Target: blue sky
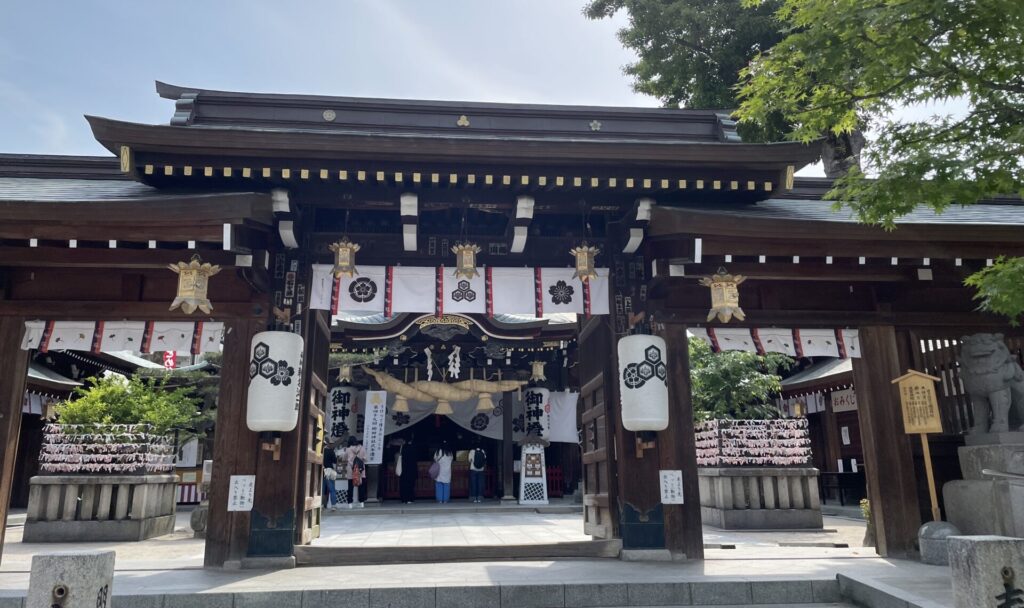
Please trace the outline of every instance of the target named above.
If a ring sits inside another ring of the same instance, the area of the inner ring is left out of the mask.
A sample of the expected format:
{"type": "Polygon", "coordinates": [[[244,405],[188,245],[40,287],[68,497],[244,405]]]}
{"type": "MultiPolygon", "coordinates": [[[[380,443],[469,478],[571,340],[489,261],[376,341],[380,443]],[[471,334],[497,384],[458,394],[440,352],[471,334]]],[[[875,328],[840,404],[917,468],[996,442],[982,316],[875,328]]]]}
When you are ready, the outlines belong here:
{"type": "Polygon", "coordinates": [[[147,123],[167,123],[173,111],[172,102],[156,97],[152,81],[224,90],[484,101],[653,106],[657,100],[634,93],[621,68],[634,58],[621,47],[614,33],[624,20],[591,22],[580,14],[585,0],[475,0],[194,1],[158,2],[25,0],[7,3],[0,24],[0,152],[67,154],[107,154],[90,135],[83,113],[147,123]]]}

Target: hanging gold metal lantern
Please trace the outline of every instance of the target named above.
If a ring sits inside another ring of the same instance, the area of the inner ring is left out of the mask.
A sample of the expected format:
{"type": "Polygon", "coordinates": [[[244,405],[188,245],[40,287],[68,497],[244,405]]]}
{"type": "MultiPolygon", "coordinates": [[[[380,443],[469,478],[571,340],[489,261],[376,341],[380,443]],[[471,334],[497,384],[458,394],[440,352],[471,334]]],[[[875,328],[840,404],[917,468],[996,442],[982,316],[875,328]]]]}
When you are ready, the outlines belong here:
{"type": "Polygon", "coordinates": [[[583,245],[574,248],[570,250],[570,254],[574,255],[575,259],[575,269],[574,278],[579,278],[582,282],[597,277],[595,266],[595,259],[600,250],[596,246],[588,246],[585,242],[583,245]]]}
{"type": "Polygon", "coordinates": [[[456,254],[456,269],[453,276],[469,279],[480,275],[477,269],[475,257],[482,249],[474,243],[460,243],[452,246],[451,251],[456,254]]]}
{"type": "Polygon", "coordinates": [[[534,361],[531,363],[532,369],[530,380],[532,382],[541,382],[546,380],[545,371],[544,372],[545,365],[545,361],[534,361]]]}
{"type": "Polygon", "coordinates": [[[351,277],[359,274],[355,266],[355,253],[361,249],[361,245],[351,242],[346,235],[342,240],[329,246],[329,250],[335,254],[335,259],[333,271],[335,277],[339,277],[344,275],[351,277]]]}
{"type": "Polygon", "coordinates": [[[190,262],[181,262],[169,265],[170,269],[179,275],[177,295],[168,310],[173,310],[180,306],[182,311],[190,315],[198,309],[207,314],[212,312],[212,305],[208,298],[209,278],[220,272],[221,267],[207,263],[203,263],[198,255],[194,255],[190,262]]]}
{"type": "Polygon", "coordinates": [[[711,277],[700,278],[700,284],[711,289],[712,306],[707,317],[707,321],[713,320],[716,316],[720,322],[727,323],[734,317],[742,322],[745,318],[745,314],[739,305],[738,285],[747,279],[744,275],[729,275],[726,270],[720,267],[717,273],[711,277]]]}

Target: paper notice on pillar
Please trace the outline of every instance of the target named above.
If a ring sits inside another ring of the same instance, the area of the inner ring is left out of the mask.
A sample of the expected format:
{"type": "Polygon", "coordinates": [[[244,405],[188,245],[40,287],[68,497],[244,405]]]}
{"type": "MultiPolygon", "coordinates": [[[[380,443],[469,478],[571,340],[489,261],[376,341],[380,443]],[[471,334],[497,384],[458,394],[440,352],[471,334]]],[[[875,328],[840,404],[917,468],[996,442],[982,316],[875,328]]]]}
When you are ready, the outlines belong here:
{"type": "Polygon", "coordinates": [[[850,358],[861,358],[861,347],[859,339],[859,330],[855,329],[843,329],[839,331],[843,341],[843,345],[846,351],[846,356],[850,358]]]}
{"type": "Polygon", "coordinates": [[[68,350],[91,351],[96,327],[96,322],[66,321],[57,321],[52,323],[52,328],[48,336],[44,338],[41,350],[68,350]]]}
{"type": "Polygon", "coordinates": [[[842,426],[841,429],[841,437],[843,445],[851,445],[851,441],[850,430],[848,426],[842,426]]]}
{"type": "Polygon", "coordinates": [[[539,283],[540,314],[563,313],[573,313],[582,314],[584,310],[584,292],[582,282],[578,278],[574,278],[575,270],[571,268],[543,268],[537,270],[540,274],[539,283]]]}
{"type": "Polygon", "coordinates": [[[664,504],[684,504],[682,470],[660,470],[660,479],[661,501],[664,504]]]}
{"type": "Polygon", "coordinates": [[[22,340],[21,349],[26,350],[39,349],[46,327],[46,322],[37,320],[35,321],[25,321],[25,333],[22,340]]]}
{"type": "Polygon", "coordinates": [[[839,357],[839,351],[838,342],[834,330],[830,329],[800,329],[799,334],[803,356],[808,357],[824,356],[827,357],[839,357]]]}
{"type": "Polygon", "coordinates": [[[309,303],[309,308],[316,310],[331,310],[331,301],[334,284],[333,265],[316,264],[312,266],[312,272],[311,289],[309,303]]]}
{"type": "Polygon", "coordinates": [[[252,510],[254,501],[255,479],[255,475],[231,475],[229,484],[228,511],[248,512],[252,510]]]}
{"type": "Polygon", "coordinates": [[[442,275],[442,292],[444,296],[443,313],[471,313],[484,314],[486,310],[486,282],[483,268],[478,269],[478,275],[471,278],[459,277],[454,277],[454,269],[446,269],[442,275]]]}
{"type": "Polygon", "coordinates": [[[733,351],[756,352],[756,347],[753,339],[750,330],[745,328],[716,328],[715,332],[720,349],[724,351],[733,351]]]}
{"type": "Polygon", "coordinates": [[[381,313],[385,312],[386,292],[386,282],[387,266],[366,266],[359,268],[359,274],[351,277],[342,275],[334,285],[335,292],[332,297],[332,312],[350,312],[381,313]]]}
{"type": "Polygon", "coordinates": [[[144,341],[144,352],[161,352],[169,350],[191,352],[192,341],[195,328],[195,324],[191,322],[153,322],[144,341]]]}
{"type": "Polygon", "coordinates": [[[387,391],[366,391],[365,414],[363,439],[367,454],[367,464],[381,464],[383,460],[387,391]]]}
{"type": "Polygon", "coordinates": [[[223,341],[225,331],[223,322],[201,322],[200,332],[198,347],[198,353],[220,352],[223,341]]]}
{"type": "Polygon", "coordinates": [[[106,352],[129,351],[140,352],[142,349],[146,326],[146,322],[122,321],[106,321],[101,323],[102,327],[98,328],[99,338],[96,350],[106,352]]]}
{"type": "Polygon", "coordinates": [[[793,334],[791,329],[777,328],[760,328],[752,330],[752,335],[761,345],[764,352],[771,352],[785,354],[791,356],[796,356],[793,334]]]}
{"type": "Polygon", "coordinates": [[[397,266],[392,268],[392,304],[391,309],[393,313],[435,313],[437,290],[437,270],[432,267],[407,267],[397,266]]]}
{"type": "Polygon", "coordinates": [[[532,268],[498,268],[492,267],[487,269],[490,276],[491,290],[491,304],[489,313],[496,314],[535,315],[535,297],[534,272],[532,268]]]}

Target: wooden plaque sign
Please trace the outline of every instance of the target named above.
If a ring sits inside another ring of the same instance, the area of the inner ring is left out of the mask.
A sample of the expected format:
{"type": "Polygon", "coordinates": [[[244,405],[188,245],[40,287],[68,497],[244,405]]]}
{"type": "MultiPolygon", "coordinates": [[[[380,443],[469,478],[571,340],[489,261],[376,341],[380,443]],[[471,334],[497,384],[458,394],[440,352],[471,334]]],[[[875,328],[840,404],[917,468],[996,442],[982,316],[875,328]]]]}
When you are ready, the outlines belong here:
{"type": "Polygon", "coordinates": [[[911,369],[908,373],[891,381],[899,386],[905,430],[906,434],[938,433],[942,432],[940,412],[934,383],[941,379],[911,369]]]}

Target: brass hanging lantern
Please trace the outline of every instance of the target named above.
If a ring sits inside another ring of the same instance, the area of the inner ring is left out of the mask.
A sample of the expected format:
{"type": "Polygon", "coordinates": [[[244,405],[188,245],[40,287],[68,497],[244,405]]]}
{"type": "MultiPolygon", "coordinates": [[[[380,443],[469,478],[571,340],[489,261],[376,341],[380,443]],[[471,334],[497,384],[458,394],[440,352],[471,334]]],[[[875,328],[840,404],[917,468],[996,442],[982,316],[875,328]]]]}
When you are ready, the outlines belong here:
{"type": "Polygon", "coordinates": [[[477,269],[475,257],[482,249],[476,244],[467,242],[454,245],[450,250],[456,254],[456,269],[453,276],[469,279],[480,275],[477,269]]]}
{"type": "Polygon", "coordinates": [[[583,245],[571,249],[570,252],[575,258],[575,269],[574,278],[578,278],[582,281],[587,281],[591,278],[596,278],[595,259],[600,250],[596,246],[588,246],[585,242],[583,245]]]}
{"type": "Polygon", "coordinates": [[[207,263],[203,263],[198,255],[193,255],[191,262],[180,262],[167,266],[173,271],[179,275],[177,295],[168,310],[173,310],[179,307],[187,314],[191,314],[198,309],[207,314],[212,312],[212,305],[208,298],[209,278],[220,272],[221,267],[207,263]]]}
{"type": "Polygon", "coordinates": [[[347,276],[351,277],[359,274],[355,266],[355,253],[362,249],[359,244],[351,242],[346,235],[338,242],[334,243],[329,246],[329,250],[335,254],[335,258],[333,272],[335,277],[347,276]]]}
{"type": "Polygon", "coordinates": [[[532,367],[530,382],[539,382],[546,381],[545,370],[544,372],[545,362],[537,360],[530,363],[532,367]]]}
{"type": "Polygon", "coordinates": [[[738,285],[746,280],[745,276],[728,274],[724,268],[720,267],[717,273],[711,277],[704,277],[700,279],[700,284],[710,288],[711,292],[712,305],[707,318],[709,322],[717,316],[718,320],[723,323],[728,323],[733,317],[742,322],[745,318],[745,314],[739,305],[738,285]]]}

